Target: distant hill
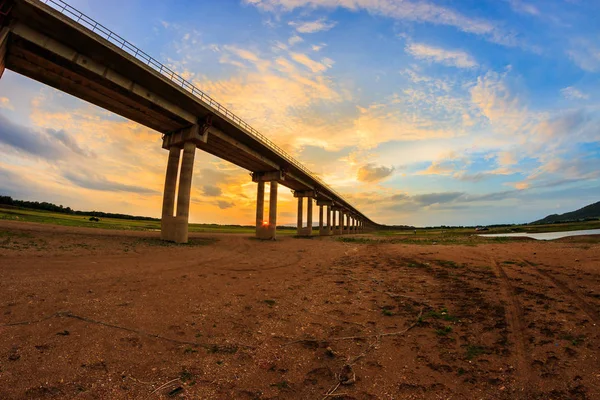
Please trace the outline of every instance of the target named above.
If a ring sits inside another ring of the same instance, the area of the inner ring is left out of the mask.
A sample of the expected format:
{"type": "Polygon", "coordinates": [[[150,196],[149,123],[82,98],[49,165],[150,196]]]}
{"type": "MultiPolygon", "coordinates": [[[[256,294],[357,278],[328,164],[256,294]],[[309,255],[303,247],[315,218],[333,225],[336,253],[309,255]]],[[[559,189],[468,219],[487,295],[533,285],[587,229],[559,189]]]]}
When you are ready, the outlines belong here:
{"type": "Polygon", "coordinates": [[[600,219],[600,201],[593,204],[584,207],[575,211],[569,212],[562,214],[553,214],[546,217],[537,221],[533,222],[533,224],[541,224],[563,222],[573,221],[577,221],[589,219],[600,219]]]}

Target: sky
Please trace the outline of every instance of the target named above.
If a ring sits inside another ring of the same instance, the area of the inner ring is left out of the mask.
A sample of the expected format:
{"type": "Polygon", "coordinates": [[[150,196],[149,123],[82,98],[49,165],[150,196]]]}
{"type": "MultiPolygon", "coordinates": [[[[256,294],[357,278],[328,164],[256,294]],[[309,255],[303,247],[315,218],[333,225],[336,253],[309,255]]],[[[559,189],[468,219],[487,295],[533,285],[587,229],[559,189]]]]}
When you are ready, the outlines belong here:
{"type": "MultiPolygon", "coordinates": [[[[205,0],[200,2],[189,0],[70,0],[70,4],[165,63],[286,150],[376,223],[422,226],[532,222],[549,214],[570,211],[600,200],[600,2],[593,0],[205,0]]],[[[20,199],[48,201],[83,210],[96,210],[160,217],[168,151],[162,150],[160,133],[7,70],[0,80],[0,193],[20,199]]],[[[252,183],[249,172],[198,150],[195,163],[190,221],[207,223],[254,224],[256,184],[252,183]]],[[[297,204],[290,191],[280,187],[278,224],[295,224],[297,204]]]]}

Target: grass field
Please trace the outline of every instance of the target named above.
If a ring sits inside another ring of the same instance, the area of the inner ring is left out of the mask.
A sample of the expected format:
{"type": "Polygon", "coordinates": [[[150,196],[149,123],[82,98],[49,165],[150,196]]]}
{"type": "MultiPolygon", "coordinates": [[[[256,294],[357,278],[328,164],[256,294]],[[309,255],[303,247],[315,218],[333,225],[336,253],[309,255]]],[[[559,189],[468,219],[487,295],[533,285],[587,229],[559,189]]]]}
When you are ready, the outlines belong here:
{"type": "MultiPolygon", "coordinates": [[[[0,220],[16,220],[28,222],[46,223],[64,226],[101,228],[106,229],[152,231],[160,231],[160,221],[146,221],[110,218],[102,218],[97,222],[89,221],[90,216],[74,215],[37,210],[14,208],[0,208],[0,220]]],[[[415,230],[383,230],[374,233],[376,235],[394,242],[425,244],[451,244],[464,243],[466,237],[472,237],[475,232],[473,228],[417,228],[415,234],[415,230]]],[[[517,225],[506,227],[492,228],[488,231],[480,232],[485,234],[500,233],[523,232],[537,233],[593,229],[600,229],[600,221],[593,221],[540,225],[517,225]]],[[[224,233],[252,234],[256,230],[251,226],[234,226],[210,224],[190,224],[189,232],[224,233]]],[[[292,235],[296,234],[296,229],[292,227],[277,227],[280,234],[292,235]]],[[[506,241],[511,238],[494,238],[498,241],[506,241]]]]}
{"type": "MultiPolygon", "coordinates": [[[[160,221],[150,221],[108,218],[101,218],[97,223],[89,220],[90,216],[57,213],[40,210],[36,210],[13,208],[0,208],[0,220],[15,220],[29,222],[44,223],[65,226],[125,230],[152,231],[160,231],[160,221]]],[[[235,226],[204,224],[190,224],[189,228],[190,232],[225,233],[241,233],[250,234],[255,232],[254,227],[246,226],[235,226]]],[[[295,234],[295,229],[290,228],[288,229],[279,229],[278,232],[284,234],[295,234]]]]}

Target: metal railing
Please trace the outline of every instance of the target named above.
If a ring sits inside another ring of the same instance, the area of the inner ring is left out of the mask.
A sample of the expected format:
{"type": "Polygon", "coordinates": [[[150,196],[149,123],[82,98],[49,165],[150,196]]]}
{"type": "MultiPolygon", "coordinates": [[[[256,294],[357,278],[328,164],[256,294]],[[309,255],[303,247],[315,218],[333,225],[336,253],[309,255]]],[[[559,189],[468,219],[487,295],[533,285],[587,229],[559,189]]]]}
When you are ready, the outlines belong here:
{"type": "Polygon", "coordinates": [[[359,211],[327,184],[278,146],[247,123],[178,74],[174,71],[101,24],[79,11],[62,0],[38,0],[49,6],[107,40],[152,68],[166,78],[195,96],[208,105],[216,112],[241,128],[264,144],[288,162],[307,174],[325,189],[336,195],[354,209],[359,211]]]}

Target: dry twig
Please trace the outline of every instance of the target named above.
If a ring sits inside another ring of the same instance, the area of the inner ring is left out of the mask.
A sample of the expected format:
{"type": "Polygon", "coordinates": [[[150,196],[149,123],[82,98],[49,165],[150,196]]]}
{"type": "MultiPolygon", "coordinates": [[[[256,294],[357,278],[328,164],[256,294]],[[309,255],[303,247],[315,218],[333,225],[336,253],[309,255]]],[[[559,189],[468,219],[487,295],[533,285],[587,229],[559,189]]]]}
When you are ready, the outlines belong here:
{"type": "Polygon", "coordinates": [[[172,383],[180,380],[180,378],[176,378],[172,380],[167,382],[159,387],[149,394],[149,396],[151,396],[155,393],[172,383]]]}

